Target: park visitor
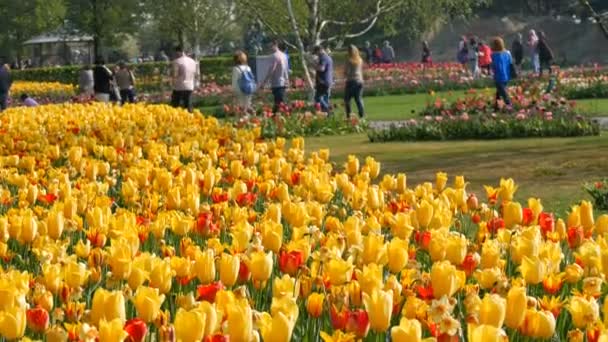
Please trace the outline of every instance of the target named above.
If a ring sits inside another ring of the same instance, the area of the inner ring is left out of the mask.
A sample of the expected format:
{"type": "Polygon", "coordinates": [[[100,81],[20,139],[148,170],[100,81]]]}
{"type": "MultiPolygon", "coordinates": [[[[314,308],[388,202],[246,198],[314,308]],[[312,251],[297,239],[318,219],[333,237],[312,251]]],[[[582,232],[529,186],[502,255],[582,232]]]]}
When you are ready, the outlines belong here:
{"type": "Polygon", "coordinates": [[[543,69],[547,69],[549,74],[551,74],[551,64],[553,63],[554,57],[553,52],[549,46],[546,37],[545,33],[541,31],[539,34],[538,48],[539,62],[539,75],[543,75],[543,69]]]}
{"type": "Polygon", "coordinates": [[[79,93],[83,95],[90,96],[94,95],[94,78],[93,71],[90,65],[86,65],[79,71],[79,93]]]}
{"type": "Polygon", "coordinates": [[[345,68],[345,77],[346,81],[345,88],[345,99],[344,97],[346,114],[349,119],[352,113],[351,100],[354,98],[358,111],[359,117],[364,118],[364,108],[362,100],[363,86],[363,61],[357,48],[352,44],[348,49],[348,57],[345,68]]]}
{"type": "Polygon", "coordinates": [[[385,63],[393,63],[395,60],[395,53],[393,47],[391,46],[389,41],[385,41],[382,49],[383,61],[385,63]]]}
{"type": "Polygon", "coordinates": [[[234,61],[235,65],[232,74],[232,87],[236,100],[236,104],[243,112],[245,114],[251,110],[252,97],[256,89],[255,80],[252,71],[247,62],[247,55],[242,51],[237,51],[234,56],[234,61]]]}
{"type": "Polygon", "coordinates": [[[483,72],[487,75],[491,75],[491,65],[492,61],[491,57],[492,51],[490,47],[483,41],[481,41],[479,45],[479,66],[482,72],[483,72]]]}
{"type": "Polygon", "coordinates": [[[317,57],[315,84],[315,104],[319,105],[322,112],[329,114],[331,110],[330,107],[330,98],[331,88],[333,84],[333,61],[322,46],[315,46],[313,50],[314,55],[317,57]]]}
{"type": "Polygon", "coordinates": [[[271,44],[272,54],[272,60],[265,79],[260,85],[264,85],[270,81],[271,88],[274,100],[273,113],[277,113],[281,104],[286,103],[286,90],[289,83],[289,77],[287,57],[279,48],[279,43],[277,40],[273,40],[271,44]]]}
{"type": "Polygon", "coordinates": [[[492,56],[492,67],[496,89],[496,107],[498,110],[498,102],[502,99],[507,106],[510,107],[511,103],[508,93],[507,87],[511,77],[511,68],[512,60],[511,53],[505,49],[503,38],[497,37],[493,39],[492,46],[493,53],[492,56]]]}
{"type": "Polygon", "coordinates": [[[528,40],[528,46],[530,50],[530,54],[533,72],[538,74],[540,71],[540,64],[538,46],[539,40],[535,30],[534,31],[533,29],[529,31],[528,40]]]}
{"type": "Polygon", "coordinates": [[[366,41],[364,47],[363,51],[365,55],[365,62],[368,64],[372,64],[373,60],[373,50],[369,41],[366,41]]]}
{"type": "Polygon", "coordinates": [[[119,69],[115,75],[117,85],[120,92],[121,104],[130,103],[135,103],[135,78],[133,73],[130,69],[126,63],[122,62],[119,65],[119,69]]]}
{"type": "Polygon", "coordinates": [[[468,64],[469,70],[474,79],[478,78],[480,74],[479,63],[479,48],[477,38],[471,37],[469,41],[468,52],[468,64]]]}
{"type": "Polygon", "coordinates": [[[191,114],[193,110],[192,99],[192,94],[194,90],[195,80],[198,74],[197,66],[195,61],[184,53],[183,47],[179,46],[175,49],[176,57],[172,64],[172,71],[173,89],[171,101],[171,105],[174,107],[181,107],[187,109],[191,114]]]}
{"type": "Polygon", "coordinates": [[[12,79],[10,73],[10,67],[6,64],[0,64],[0,112],[4,111],[8,106],[8,100],[12,83],[12,79]]]}
{"type": "Polygon", "coordinates": [[[97,101],[106,103],[110,101],[110,96],[112,89],[113,76],[112,72],[105,64],[105,60],[101,57],[96,60],[94,70],[93,68],[94,88],[95,97],[97,101]]]}
{"type": "Polygon", "coordinates": [[[119,88],[117,84],[116,77],[116,75],[120,69],[119,65],[115,65],[112,69],[112,77],[110,85],[110,102],[114,103],[118,103],[121,102],[121,96],[119,88]]]}
{"type": "Polygon", "coordinates": [[[429,45],[427,41],[423,41],[422,46],[422,60],[421,60],[423,64],[431,64],[432,62],[431,51],[429,47],[429,45]]]}
{"type": "Polygon", "coordinates": [[[458,45],[457,56],[457,61],[464,66],[466,66],[468,61],[468,45],[466,36],[462,36],[460,40],[458,45]]]}
{"type": "Polygon", "coordinates": [[[27,107],[36,107],[39,105],[33,98],[26,94],[22,94],[20,97],[22,104],[27,107]]]}
{"type": "Polygon", "coordinates": [[[376,64],[381,64],[383,61],[383,53],[381,48],[377,45],[375,45],[373,53],[373,63],[376,64]]]}
{"type": "Polygon", "coordinates": [[[511,50],[512,56],[514,63],[518,70],[521,70],[521,66],[523,62],[523,53],[522,34],[518,33],[516,36],[515,40],[513,41],[511,50]]]}

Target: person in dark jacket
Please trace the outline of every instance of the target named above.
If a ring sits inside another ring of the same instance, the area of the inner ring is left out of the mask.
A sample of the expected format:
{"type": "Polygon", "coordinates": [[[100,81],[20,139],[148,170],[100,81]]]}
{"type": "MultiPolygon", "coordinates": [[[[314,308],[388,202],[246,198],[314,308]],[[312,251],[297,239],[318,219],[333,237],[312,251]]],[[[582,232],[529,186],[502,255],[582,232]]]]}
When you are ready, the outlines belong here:
{"type": "Polygon", "coordinates": [[[543,69],[547,69],[550,75],[552,71],[551,66],[552,62],[553,64],[554,57],[553,53],[547,42],[546,36],[544,32],[540,32],[539,35],[538,49],[540,64],[540,69],[539,73],[542,77],[543,69]]]}
{"type": "Polygon", "coordinates": [[[368,64],[372,64],[374,51],[371,46],[371,43],[368,41],[366,41],[363,50],[365,57],[365,62],[368,64]]]}
{"type": "Polygon", "coordinates": [[[492,40],[492,66],[496,88],[496,107],[498,110],[498,101],[502,99],[507,106],[511,107],[511,101],[509,97],[507,87],[511,77],[511,68],[512,58],[510,52],[505,49],[503,38],[497,37],[492,40]]]}
{"type": "Polygon", "coordinates": [[[519,33],[516,37],[512,44],[512,46],[511,51],[515,66],[516,65],[521,71],[521,66],[523,62],[523,53],[524,55],[522,40],[523,39],[521,34],[519,33]]]}
{"type": "Polygon", "coordinates": [[[106,66],[105,67],[105,62],[102,58],[98,58],[95,63],[95,66],[93,70],[94,83],[94,87],[95,97],[97,101],[104,102],[109,102],[112,89],[113,74],[111,70],[106,66]]]}
{"type": "Polygon", "coordinates": [[[427,41],[423,41],[422,46],[422,63],[425,64],[430,64],[432,63],[431,52],[429,45],[427,41]]]}
{"type": "Polygon", "coordinates": [[[12,83],[12,79],[10,73],[10,69],[8,65],[4,64],[0,64],[0,112],[4,111],[8,106],[8,101],[10,90],[12,83]]]}

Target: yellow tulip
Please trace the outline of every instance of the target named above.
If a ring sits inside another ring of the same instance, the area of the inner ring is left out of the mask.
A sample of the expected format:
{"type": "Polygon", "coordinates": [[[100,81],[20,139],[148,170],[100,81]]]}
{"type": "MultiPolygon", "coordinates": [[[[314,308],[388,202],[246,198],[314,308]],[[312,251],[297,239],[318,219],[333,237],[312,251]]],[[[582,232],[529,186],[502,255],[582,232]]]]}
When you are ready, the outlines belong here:
{"type": "Polygon", "coordinates": [[[281,297],[287,295],[292,297],[295,295],[297,296],[296,286],[296,279],[292,277],[285,273],[281,278],[275,276],[272,286],[272,291],[273,297],[281,297]]]}
{"type": "Polygon", "coordinates": [[[240,259],[236,256],[231,255],[223,252],[219,260],[219,272],[220,280],[226,287],[231,287],[235,284],[237,280],[240,267],[240,259]]]}
{"type": "Polygon", "coordinates": [[[375,290],[369,295],[363,292],[363,302],[368,313],[371,329],[377,332],[384,332],[389,328],[392,315],[393,305],[393,295],[392,291],[375,290]]]}
{"type": "Polygon", "coordinates": [[[121,291],[108,291],[103,288],[99,288],[94,293],[91,306],[91,322],[97,326],[101,320],[111,321],[115,319],[119,319],[123,325],[126,319],[125,300],[121,291]]]}
{"type": "Polygon", "coordinates": [[[506,300],[498,295],[496,294],[486,294],[483,299],[480,306],[479,316],[479,320],[480,324],[485,324],[493,326],[497,328],[501,328],[505,319],[506,311],[506,300]]]}
{"type": "Polygon", "coordinates": [[[446,261],[441,261],[433,264],[431,271],[431,280],[433,292],[435,298],[440,298],[445,295],[445,296],[450,297],[464,286],[466,277],[464,271],[458,271],[455,266],[446,261]]]}
{"type": "Polygon", "coordinates": [[[349,155],[345,167],[346,173],[351,177],[355,175],[359,172],[359,165],[360,167],[359,160],[353,155],[349,155]]]}
{"type": "Polygon", "coordinates": [[[605,215],[600,215],[595,223],[596,230],[598,234],[602,235],[606,233],[608,233],[608,214],[603,214],[605,215]]]}
{"type": "Polygon", "coordinates": [[[477,270],[475,271],[474,276],[477,281],[482,289],[488,290],[494,288],[503,275],[501,269],[497,267],[488,268],[477,270]]]}
{"type": "Polygon", "coordinates": [[[261,334],[264,341],[269,341],[286,342],[290,341],[293,329],[293,323],[282,313],[280,312],[272,316],[267,313],[263,313],[261,319],[259,323],[260,329],[261,334]]]}
{"type": "Polygon", "coordinates": [[[261,231],[262,243],[264,248],[278,254],[281,247],[283,243],[283,227],[281,223],[273,221],[267,220],[263,222],[262,221],[260,229],[261,231]]]}
{"type": "Polygon", "coordinates": [[[416,212],[416,217],[419,227],[428,227],[433,217],[434,208],[432,204],[425,200],[422,200],[419,205],[415,212],[416,212]]]}
{"type": "Polygon", "coordinates": [[[444,189],[446,185],[448,180],[448,176],[447,173],[441,172],[437,172],[436,175],[436,181],[435,185],[436,189],[438,192],[442,192],[444,189]]]}
{"type": "Polygon", "coordinates": [[[582,225],[580,213],[580,206],[577,205],[572,207],[567,220],[568,228],[573,227],[579,227],[582,225]]]}
{"type": "Polygon", "coordinates": [[[202,340],[204,336],[206,320],[206,315],[201,311],[196,309],[188,311],[180,308],[176,314],[174,323],[175,329],[175,337],[177,341],[188,342],[197,342],[202,340]]]}
{"type": "Polygon", "coordinates": [[[316,318],[320,317],[323,312],[323,305],[325,296],[323,294],[317,293],[311,293],[308,297],[306,303],[307,312],[311,317],[316,318]]]}
{"type": "Polygon", "coordinates": [[[384,236],[379,234],[371,233],[363,238],[363,249],[361,259],[364,264],[372,263],[385,264],[387,261],[387,244],[384,243],[384,236]]]}
{"type": "Polygon", "coordinates": [[[473,342],[503,342],[507,340],[507,336],[504,330],[492,325],[487,325],[483,324],[474,327],[473,329],[469,328],[469,337],[468,341],[473,342]]]}
{"type": "Polygon", "coordinates": [[[149,283],[150,287],[159,289],[159,292],[165,294],[171,290],[173,277],[174,274],[171,268],[170,261],[169,259],[162,260],[158,259],[153,259],[150,275],[149,283]]]}
{"type": "Polygon", "coordinates": [[[50,238],[55,240],[60,238],[63,232],[64,228],[64,217],[62,212],[58,211],[50,211],[47,220],[47,233],[50,238]]]}
{"type": "Polygon", "coordinates": [[[572,317],[572,322],[576,328],[584,329],[599,319],[599,306],[596,300],[592,298],[590,300],[582,297],[574,296],[570,298],[569,302],[566,306],[572,317]]]}
{"type": "Polygon", "coordinates": [[[361,290],[365,293],[371,294],[375,289],[381,289],[383,282],[383,273],[382,266],[373,263],[363,266],[362,270],[356,269],[355,272],[357,274],[357,278],[361,287],[361,290]]]}
{"type": "Polygon", "coordinates": [[[252,252],[248,260],[248,266],[252,276],[252,280],[259,282],[263,282],[267,281],[270,277],[272,273],[273,267],[273,252],[264,253],[262,250],[258,252],[252,252]]]}
{"type": "Polygon", "coordinates": [[[99,324],[99,341],[113,341],[120,342],[125,340],[129,335],[123,329],[123,323],[119,318],[109,321],[102,319],[99,324]]]}
{"type": "Polygon", "coordinates": [[[480,266],[482,268],[489,268],[498,267],[501,260],[501,254],[500,245],[497,240],[486,240],[483,244],[481,255],[480,266]]]}
{"type": "Polygon", "coordinates": [[[507,295],[505,322],[506,326],[512,329],[518,329],[522,324],[524,320],[526,312],[526,306],[527,300],[526,291],[525,287],[521,286],[513,286],[509,291],[507,295]]]}
{"type": "Polygon", "coordinates": [[[45,287],[54,294],[57,294],[61,286],[62,279],[63,273],[60,264],[43,264],[42,267],[43,278],[45,287]]]}
{"type": "Polygon", "coordinates": [[[209,336],[216,332],[219,326],[218,313],[215,304],[212,304],[206,301],[202,301],[199,305],[198,310],[204,313],[206,321],[205,326],[204,336],[209,336]]]}
{"type": "Polygon", "coordinates": [[[164,294],[159,294],[159,290],[155,288],[140,286],[137,290],[133,299],[133,303],[137,311],[139,317],[146,322],[149,323],[154,321],[160,312],[160,308],[165,298],[164,294]]]}
{"type": "Polygon", "coordinates": [[[519,268],[519,270],[527,284],[538,284],[542,282],[545,277],[547,273],[547,267],[544,261],[537,257],[532,257],[524,256],[522,263],[519,268]]]}
{"type": "Polygon", "coordinates": [[[198,278],[200,282],[204,285],[208,284],[214,281],[216,276],[215,259],[215,255],[213,249],[207,249],[206,251],[200,252],[196,255],[194,266],[194,272],[198,278]]]}
{"type": "Polygon", "coordinates": [[[21,229],[21,233],[18,239],[27,244],[32,243],[38,234],[38,223],[34,215],[29,213],[23,217],[22,225],[21,229]]]}
{"type": "Polygon", "coordinates": [[[504,207],[504,218],[505,228],[510,229],[517,225],[521,224],[523,218],[523,214],[521,204],[517,202],[508,202],[504,207]]]}
{"type": "Polygon", "coordinates": [[[132,253],[131,248],[125,240],[112,240],[108,258],[108,263],[112,271],[113,276],[120,279],[127,279],[131,273],[132,267],[132,253]]]}
{"type": "Polygon", "coordinates": [[[380,167],[381,163],[376,161],[373,157],[367,157],[366,160],[366,167],[369,173],[371,179],[373,179],[377,178],[380,173],[380,167]]]}
{"type": "Polygon", "coordinates": [[[408,262],[409,258],[408,252],[409,250],[408,241],[395,237],[389,243],[387,248],[388,264],[388,268],[392,273],[396,274],[400,272],[404,269],[408,262]]]}
{"type": "Polygon", "coordinates": [[[401,173],[397,175],[397,182],[396,187],[397,193],[402,194],[407,190],[407,178],[406,174],[402,173],[401,173]]]}
{"type": "Polygon", "coordinates": [[[88,278],[90,274],[85,264],[77,262],[73,260],[69,262],[64,266],[64,278],[68,286],[74,289],[84,285],[88,278]]]}
{"type": "Polygon", "coordinates": [[[500,181],[500,185],[499,194],[503,201],[505,201],[509,202],[513,200],[514,193],[515,193],[518,187],[515,183],[513,179],[509,178],[510,179],[501,179],[500,181]]]}
{"type": "Polygon", "coordinates": [[[19,306],[11,306],[0,312],[0,335],[8,340],[16,340],[24,336],[25,331],[27,323],[26,315],[26,311],[25,307],[19,306]]]}
{"type": "Polygon", "coordinates": [[[565,267],[564,272],[564,280],[568,283],[573,284],[578,283],[583,276],[584,271],[580,265],[576,264],[570,264],[565,267]]]}
{"type": "Polygon", "coordinates": [[[231,341],[240,342],[245,342],[256,341],[255,337],[256,335],[253,330],[252,317],[252,310],[248,305],[238,304],[232,304],[227,307],[227,335],[229,335],[231,341]]]}
{"type": "Polygon", "coordinates": [[[535,338],[546,339],[551,338],[555,334],[556,322],[555,318],[550,311],[540,311],[529,309],[526,312],[526,317],[522,326],[522,333],[527,336],[530,336],[535,338]]]}
{"type": "Polygon", "coordinates": [[[326,272],[329,277],[330,283],[334,286],[340,286],[346,283],[350,282],[352,277],[353,267],[352,263],[344,260],[340,258],[332,258],[326,265],[326,272]]]}
{"type": "Polygon", "coordinates": [[[580,208],[580,215],[581,225],[585,231],[590,231],[594,226],[595,225],[593,212],[593,205],[591,202],[583,200],[581,203],[580,208]]]}
{"type": "Polygon", "coordinates": [[[393,341],[402,341],[421,342],[422,332],[421,323],[417,320],[413,319],[409,319],[402,317],[399,325],[391,328],[391,337],[393,341]]]}
{"type": "Polygon", "coordinates": [[[466,256],[467,252],[467,245],[468,241],[464,235],[456,233],[453,233],[448,236],[447,243],[444,247],[446,251],[445,258],[453,264],[458,266],[462,264],[466,256]]]}

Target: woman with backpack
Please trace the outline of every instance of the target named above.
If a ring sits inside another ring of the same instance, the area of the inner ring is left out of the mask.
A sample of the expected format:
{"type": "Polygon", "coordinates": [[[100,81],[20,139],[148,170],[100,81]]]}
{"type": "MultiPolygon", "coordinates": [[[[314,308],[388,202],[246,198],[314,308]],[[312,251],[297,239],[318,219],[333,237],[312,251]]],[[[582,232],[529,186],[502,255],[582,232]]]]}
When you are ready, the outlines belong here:
{"type": "Polygon", "coordinates": [[[256,86],[254,77],[250,67],[248,66],[247,55],[242,51],[237,51],[234,55],[234,61],[235,65],[233,69],[232,78],[232,86],[236,101],[236,105],[239,106],[243,113],[246,113],[252,110],[252,97],[255,91],[256,86]]]}

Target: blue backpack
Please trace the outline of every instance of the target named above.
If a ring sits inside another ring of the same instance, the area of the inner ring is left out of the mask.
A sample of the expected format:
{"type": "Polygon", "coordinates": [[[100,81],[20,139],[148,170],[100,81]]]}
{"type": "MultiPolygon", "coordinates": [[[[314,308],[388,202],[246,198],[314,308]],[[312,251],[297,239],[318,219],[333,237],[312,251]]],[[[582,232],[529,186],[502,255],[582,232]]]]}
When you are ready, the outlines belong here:
{"type": "Polygon", "coordinates": [[[245,70],[241,69],[241,76],[238,83],[240,89],[243,94],[247,95],[251,95],[255,92],[256,88],[256,84],[255,79],[251,71],[249,70],[245,70]]]}

